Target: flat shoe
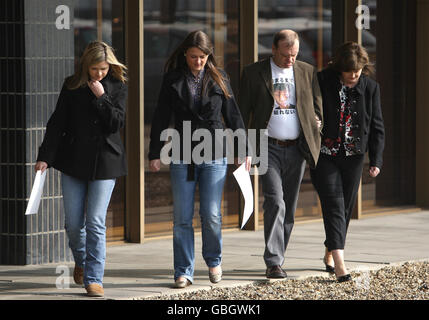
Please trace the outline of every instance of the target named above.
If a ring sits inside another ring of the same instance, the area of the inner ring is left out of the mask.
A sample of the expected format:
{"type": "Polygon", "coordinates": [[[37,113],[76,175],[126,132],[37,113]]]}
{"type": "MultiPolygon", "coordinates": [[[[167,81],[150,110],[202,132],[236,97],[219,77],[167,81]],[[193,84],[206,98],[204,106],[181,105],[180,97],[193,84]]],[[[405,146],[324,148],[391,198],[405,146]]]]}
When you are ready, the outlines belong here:
{"type": "Polygon", "coordinates": [[[216,274],[209,272],[209,276],[210,282],[215,283],[217,283],[221,281],[222,279],[222,270],[221,272],[216,274]]]}
{"type": "Polygon", "coordinates": [[[91,283],[85,288],[87,292],[87,295],[91,297],[104,297],[104,290],[102,286],[98,284],[94,283],[91,283]]]}
{"type": "Polygon", "coordinates": [[[178,279],[175,281],[174,288],[186,288],[186,287],[191,285],[192,283],[188,279],[184,278],[182,279],[178,279]]]}
{"type": "Polygon", "coordinates": [[[337,280],[339,283],[348,281],[352,280],[351,274],[347,274],[342,276],[337,277],[337,280]]]}

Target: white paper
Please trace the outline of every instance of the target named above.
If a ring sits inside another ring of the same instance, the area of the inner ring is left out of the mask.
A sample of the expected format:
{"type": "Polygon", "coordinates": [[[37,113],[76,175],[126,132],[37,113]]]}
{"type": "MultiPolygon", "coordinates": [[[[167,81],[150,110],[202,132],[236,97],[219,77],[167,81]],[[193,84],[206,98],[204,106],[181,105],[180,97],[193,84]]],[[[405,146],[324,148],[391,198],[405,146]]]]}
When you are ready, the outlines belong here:
{"type": "Polygon", "coordinates": [[[253,188],[252,186],[249,172],[245,168],[245,163],[244,163],[232,173],[233,174],[239,185],[244,198],[244,207],[243,218],[241,228],[242,229],[247,222],[253,212],[254,207],[253,188]]]}
{"type": "Polygon", "coordinates": [[[25,215],[36,214],[38,211],[39,206],[45,180],[47,170],[46,169],[43,173],[39,169],[36,173],[35,179],[33,185],[32,191],[30,197],[25,214],[25,215]]]}

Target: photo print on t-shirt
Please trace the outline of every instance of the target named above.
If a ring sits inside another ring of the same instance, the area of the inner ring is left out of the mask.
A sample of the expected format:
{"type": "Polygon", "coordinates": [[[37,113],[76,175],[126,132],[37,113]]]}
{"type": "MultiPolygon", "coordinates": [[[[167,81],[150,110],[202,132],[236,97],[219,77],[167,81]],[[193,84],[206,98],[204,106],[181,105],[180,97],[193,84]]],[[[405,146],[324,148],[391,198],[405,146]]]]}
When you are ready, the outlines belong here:
{"type": "Polygon", "coordinates": [[[295,104],[293,104],[292,100],[292,96],[294,93],[294,87],[293,83],[288,80],[290,79],[282,78],[276,78],[273,85],[274,89],[275,106],[274,110],[285,110],[281,112],[281,114],[288,113],[294,113],[296,108],[295,104]],[[290,112],[285,112],[287,110],[290,112]]]}

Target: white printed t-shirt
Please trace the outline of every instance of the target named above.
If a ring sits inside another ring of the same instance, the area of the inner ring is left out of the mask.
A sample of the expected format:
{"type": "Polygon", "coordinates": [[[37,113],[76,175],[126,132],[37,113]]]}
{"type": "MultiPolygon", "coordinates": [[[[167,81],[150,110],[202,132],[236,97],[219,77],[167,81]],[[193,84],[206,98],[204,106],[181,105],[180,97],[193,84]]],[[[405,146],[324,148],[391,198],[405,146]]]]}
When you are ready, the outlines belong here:
{"type": "Polygon", "coordinates": [[[281,68],[277,66],[271,58],[271,64],[272,78],[274,90],[274,104],[271,116],[267,126],[266,134],[270,137],[281,140],[294,140],[298,138],[300,133],[300,126],[298,116],[296,110],[295,80],[294,78],[293,67],[287,68],[281,68]]]}

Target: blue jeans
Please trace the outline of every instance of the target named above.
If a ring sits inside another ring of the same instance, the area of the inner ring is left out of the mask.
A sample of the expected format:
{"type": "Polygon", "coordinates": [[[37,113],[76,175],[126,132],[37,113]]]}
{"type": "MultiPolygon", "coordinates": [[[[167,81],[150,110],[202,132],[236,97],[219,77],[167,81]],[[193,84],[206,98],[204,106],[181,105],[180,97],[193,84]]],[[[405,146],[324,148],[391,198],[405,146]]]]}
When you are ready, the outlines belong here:
{"type": "Polygon", "coordinates": [[[69,240],[69,245],[72,251],[75,262],[78,266],[84,268],[84,283],[85,287],[92,283],[102,284],[104,272],[106,249],[106,228],[105,223],[107,210],[116,179],[88,181],[81,180],[62,173],[62,186],[65,215],[65,227],[69,240]]]}
{"type": "Polygon", "coordinates": [[[221,232],[222,217],[220,208],[224,183],[226,178],[227,168],[227,161],[225,157],[211,162],[195,165],[195,181],[187,181],[187,175],[188,165],[184,164],[170,164],[171,181],[174,205],[173,212],[174,217],[173,240],[175,279],[182,276],[193,282],[195,256],[194,251],[194,231],[192,223],[194,212],[194,205],[195,193],[197,182],[199,187],[200,205],[200,215],[202,231],[202,255],[208,267],[215,267],[221,264],[222,237],[221,232]]]}

